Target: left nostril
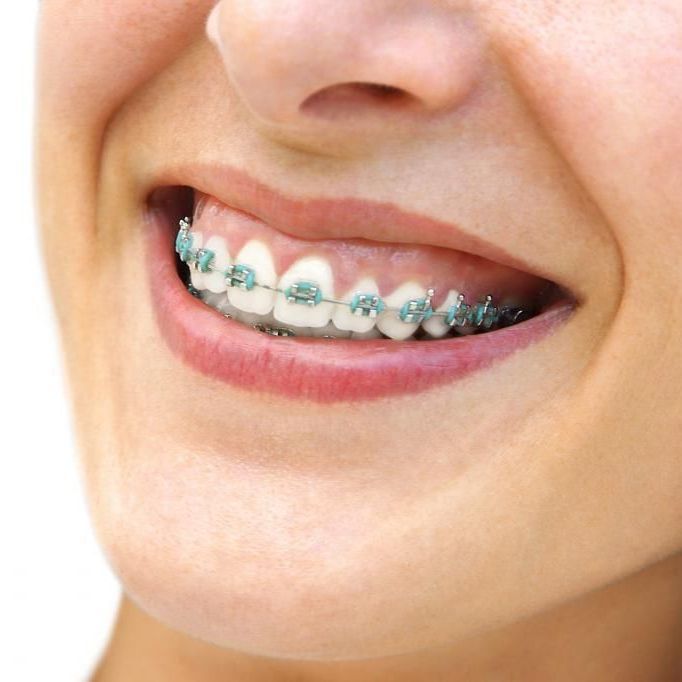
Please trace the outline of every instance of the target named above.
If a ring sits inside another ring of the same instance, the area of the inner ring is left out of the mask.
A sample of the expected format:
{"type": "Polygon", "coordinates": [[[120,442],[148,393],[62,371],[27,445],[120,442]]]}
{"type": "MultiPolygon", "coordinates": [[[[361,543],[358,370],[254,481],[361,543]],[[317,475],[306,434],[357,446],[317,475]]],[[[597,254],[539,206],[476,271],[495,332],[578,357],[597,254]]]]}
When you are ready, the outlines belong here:
{"type": "Polygon", "coordinates": [[[304,100],[300,107],[300,112],[321,115],[338,113],[339,108],[349,111],[354,109],[359,110],[379,107],[384,108],[402,109],[414,106],[418,102],[415,97],[403,89],[385,84],[366,82],[347,82],[333,85],[322,89],[314,93],[304,100]]]}

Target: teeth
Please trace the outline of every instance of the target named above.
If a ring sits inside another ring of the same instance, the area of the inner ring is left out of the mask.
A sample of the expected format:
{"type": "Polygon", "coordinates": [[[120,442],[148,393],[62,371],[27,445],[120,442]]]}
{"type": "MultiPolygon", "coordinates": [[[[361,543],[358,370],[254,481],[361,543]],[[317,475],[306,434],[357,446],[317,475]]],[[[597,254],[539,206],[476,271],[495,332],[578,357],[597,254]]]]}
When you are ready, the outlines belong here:
{"type": "MultiPolygon", "coordinates": [[[[205,277],[206,273],[201,272],[192,265],[190,267],[190,272],[191,284],[198,290],[203,290],[206,288],[205,283],[205,277]]],[[[203,234],[199,232],[193,232],[192,248],[197,250],[203,247],[203,234]]]]}
{"type": "Polygon", "coordinates": [[[351,335],[351,339],[358,340],[369,340],[383,338],[382,333],[375,327],[366,332],[353,332],[351,335]]]}
{"type": "Polygon", "coordinates": [[[351,338],[351,331],[341,330],[331,323],[330,323],[323,327],[309,328],[309,336],[319,337],[330,336],[336,338],[351,338]]]}
{"type": "MultiPolygon", "coordinates": [[[[376,326],[382,333],[391,338],[397,340],[404,340],[413,335],[419,326],[419,323],[408,323],[404,322],[398,317],[398,313],[394,311],[386,311],[378,316],[376,326]]],[[[413,281],[404,284],[397,288],[388,296],[384,299],[386,306],[391,307],[400,308],[406,301],[416,298],[421,298],[425,296],[425,290],[423,286],[413,281]]]]}
{"type": "Polygon", "coordinates": [[[255,324],[272,325],[278,325],[271,313],[263,315],[237,310],[235,317],[236,319],[246,325],[251,326],[255,324]]]}
{"type": "Polygon", "coordinates": [[[230,304],[225,293],[224,295],[223,293],[222,298],[217,304],[216,309],[224,315],[228,315],[236,320],[241,311],[236,308],[230,304]]]}
{"type": "MultiPolygon", "coordinates": [[[[326,259],[318,256],[308,256],[295,261],[278,281],[273,258],[268,246],[260,240],[252,239],[244,245],[233,262],[226,241],[215,234],[206,239],[202,232],[191,232],[191,241],[187,236],[187,227],[181,227],[175,241],[175,249],[189,268],[191,285],[188,290],[217,311],[247,325],[263,327],[270,333],[292,331],[298,336],[362,339],[377,339],[386,337],[396,340],[410,339],[422,327],[417,338],[442,338],[452,331],[444,315],[464,296],[452,289],[434,312],[430,307],[434,291],[413,280],[404,283],[383,299],[379,295],[377,282],[371,277],[360,278],[341,299],[345,303],[334,303],[334,279],[330,264],[326,259]]],[[[466,323],[453,329],[457,335],[471,334],[517,323],[537,314],[537,302],[519,301],[515,295],[505,297],[500,303],[494,303],[492,293],[475,304],[463,305],[454,310],[456,323],[466,323]]]]}
{"type": "MultiPolygon", "coordinates": [[[[345,330],[357,333],[364,333],[374,329],[377,319],[369,316],[355,315],[348,305],[335,305],[332,317],[332,322],[338,330],[345,330]]],[[[374,279],[368,278],[362,278],[356,284],[341,300],[350,301],[356,293],[369,293],[378,292],[378,286],[374,279]]]]}
{"type": "Polygon", "coordinates": [[[225,298],[225,294],[213,293],[207,290],[203,290],[200,295],[201,300],[213,308],[218,309],[223,303],[225,298]]]}
{"type": "Polygon", "coordinates": [[[280,328],[290,329],[297,336],[312,336],[312,330],[308,328],[298,327],[294,325],[283,325],[281,322],[277,321],[272,313],[265,315],[258,315],[239,311],[237,317],[239,321],[250,326],[261,325],[265,327],[280,328]]]}
{"type": "MultiPolygon", "coordinates": [[[[324,327],[329,323],[335,304],[325,301],[321,302],[316,305],[308,305],[304,303],[289,302],[284,294],[278,294],[275,302],[274,315],[278,321],[287,325],[293,325],[301,327],[324,327]]],[[[310,282],[319,287],[325,298],[333,298],[333,277],[330,265],[325,259],[317,257],[306,257],[295,262],[282,276],[278,284],[278,288],[284,291],[297,282],[310,282]]]]}
{"type": "MultiPolygon", "coordinates": [[[[247,265],[253,268],[257,274],[257,283],[275,288],[277,281],[277,276],[272,256],[270,250],[263,242],[256,240],[251,240],[240,250],[235,259],[235,263],[247,265]]],[[[228,292],[229,303],[242,311],[264,315],[271,312],[275,301],[275,292],[259,287],[255,287],[249,291],[243,290],[236,287],[229,287],[228,292]]]]}
{"type": "MultiPolygon", "coordinates": [[[[441,338],[449,333],[451,329],[445,322],[445,318],[440,316],[434,316],[422,323],[422,328],[433,338],[441,338]]],[[[447,311],[450,307],[456,303],[459,292],[450,289],[445,300],[437,309],[438,312],[447,311]]]]}
{"type": "Polygon", "coordinates": [[[214,252],[214,257],[212,261],[212,266],[218,270],[210,272],[204,274],[204,284],[207,289],[214,293],[218,293],[225,292],[227,288],[222,271],[230,264],[230,257],[225,240],[218,236],[213,235],[207,240],[204,247],[214,252]]]}

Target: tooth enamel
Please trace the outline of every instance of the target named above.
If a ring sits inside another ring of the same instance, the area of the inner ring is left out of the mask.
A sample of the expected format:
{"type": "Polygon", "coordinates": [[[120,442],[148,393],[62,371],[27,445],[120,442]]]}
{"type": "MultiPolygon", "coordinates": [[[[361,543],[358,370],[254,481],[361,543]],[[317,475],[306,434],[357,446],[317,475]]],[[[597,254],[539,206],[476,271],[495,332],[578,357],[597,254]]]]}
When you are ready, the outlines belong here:
{"type": "Polygon", "coordinates": [[[248,326],[252,326],[256,324],[271,325],[278,325],[271,313],[270,314],[260,315],[255,313],[251,313],[238,310],[236,314],[236,319],[244,324],[248,326]]]}
{"type": "Polygon", "coordinates": [[[236,319],[237,315],[240,311],[229,303],[228,299],[226,294],[223,294],[222,300],[217,304],[216,309],[224,315],[228,315],[236,319]]]}
{"type": "MultiPolygon", "coordinates": [[[[340,305],[336,304],[332,314],[332,322],[338,330],[345,330],[353,332],[362,333],[367,332],[374,328],[376,323],[376,318],[368,316],[355,315],[348,305],[340,305]]],[[[353,288],[347,292],[345,296],[341,297],[341,300],[350,302],[356,293],[367,293],[378,292],[378,287],[376,282],[370,278],[363,278],[357,282],[353,288]]]]}
{"type": "Polygon", "coordinates": [[[351,338],[351,332],[338,329],[331,322],[323,327],[311,328],[309,330],[309,336],[318,337],[330,336],[336,338],[351,338]]]}
{"type": "MultiPolygon", "coordinates": [[[[196,269],[193,263],[190,267],[190,272],[191,284],[198,290],[203,290],[206,288],[205,283],[205,274],[196,269]]],[[[203,234],[199,232],[193,232],[192,249],[197,250],[201,249],[203,245],[203,234]]]]}
{"type": "MultiPolygon", "coordinates": [[[[235,263],[244,264],[254,268],[258,284],[275,287],[277,283],[277,276],[271,252],[267,245],[258,240],[251,240],[241,249],[235,258],[235,263]]],[[[275,301],[275,292],[257,286],[248,291],[235,287],[228,287],[228,299],[231,305],[245,312],[263,315],[271,312],[275,301]]]]}
{"type": "Polygon", "coordinates": [[[370,340],[382,338],[382,333],[375,327],[366,332],[353,332],[351,335],[351,339],[358,340],[370,340]]]}
{"type": "MultiPolygon", "coordinates": [[[[422,323],[422,327],[432,338],[440,338],[448,334],[451,329],[445,322],[444,316],[433,316],[422,323]]],[[[439,312],[446,312],[450,307],[456,303],[459,292],[450,289],[445,300],[436,310],[439,312]]]]}
{"type": "Polygon", "coordinates": [[[200,299],[208,305],[216,309],[219,309],[225,297],[225,294],[217,293],[213,293],[208,290],[203,290],[200,294],[200,299]]]}
{"type": "Polygon", "coordinates": [[[204,248],[208,249],[214,252],[214,257],[212,261],[212,266],[217,270],[204,274],[204,284],[207,289],[214,293],[218,293],[225,292],[227,288],[222,271],[230,264],[230,257],[225,240],[218,236],[214,235],[207,240],[204,248]]]}
{"type": "MultiPolygon", "coordinates": [[[[286,325],[295,325],[301,327],[324,327],[329,323],[334,307],[333,303],[323,301],[315,305],[302,304],[288,301],[285,295],[278,294],[276,300],[273,314],[278,321],[286,325]]],[[[313,257],[306,257],[297,261],[282,275],[277,286],[283,291],[298,282],[311,282],[318,286],[325,298],[333,298],[333,277],[330,265],[325,258],[313,257]]]]}
{"type": "MultiPolygon", "coordinates": [[[[408,323],[404,322],[398,317],[398,313],[394,311],[385,311],[378,316],[376,324],[377,328],[384,334],[389,337],[396,340],[404,340],[411,336],[419,328],[419,323],[408,323]]],[[[386,307],[399,308],[410,299],[421,298],[425,296],[425,287],[415,282],[408,282],[403,284],[395,290],[388,296],[384,300],[386,307]]]]}

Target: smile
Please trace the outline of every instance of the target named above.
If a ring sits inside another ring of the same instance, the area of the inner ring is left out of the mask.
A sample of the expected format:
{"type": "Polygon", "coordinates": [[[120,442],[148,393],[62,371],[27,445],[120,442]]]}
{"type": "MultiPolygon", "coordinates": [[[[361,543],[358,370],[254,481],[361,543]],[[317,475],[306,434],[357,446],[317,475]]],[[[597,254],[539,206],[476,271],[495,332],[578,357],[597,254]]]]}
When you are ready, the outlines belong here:
{"type": "MultiPolygon", "coordinates": [[[[239,174],[242,186],[252,190],[252,211],[227,203],[202,190],[167,186],[153,192],[149,201],[151,289],[157,319],[168,344],[191,366],[210,376],[247,389],[324,402],[369,399],[416,392],[461,378],[542,338],[575,308],[575,301],[561,287],[548,280],[474,254],[430,244],[379,241],[356,236],[312,240],[304,225],[298,236],[276,228],[258,215],[257,197],[263,199],[262,185],[239,174]]],[[[249,191],[243,191],[240,200],[249,202],[249,191]]]]}

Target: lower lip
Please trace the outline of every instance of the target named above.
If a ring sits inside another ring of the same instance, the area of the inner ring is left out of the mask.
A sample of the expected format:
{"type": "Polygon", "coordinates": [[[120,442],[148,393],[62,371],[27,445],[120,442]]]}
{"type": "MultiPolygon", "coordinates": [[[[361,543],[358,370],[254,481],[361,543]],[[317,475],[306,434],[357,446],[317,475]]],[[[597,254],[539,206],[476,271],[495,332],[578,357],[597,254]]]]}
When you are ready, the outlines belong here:
{"type": "Polygon", "coordinates": [[[570,303],[558,303],[534,318],[518,325],[488,333],[441,340],[396,342],[391,340],[356,341],[336,339],[273,337],[226,318],[190,294],[177,274],[173,249],[174,235],[165,213],[152,209],[148,214],[149,282],[157,323],[170,349],[188,365],[203,374],[241,389],[321,403],[368,400],[416,393],[454,382],[489,366],[545,337],[569,318],[575,307],[570,303]]]}

